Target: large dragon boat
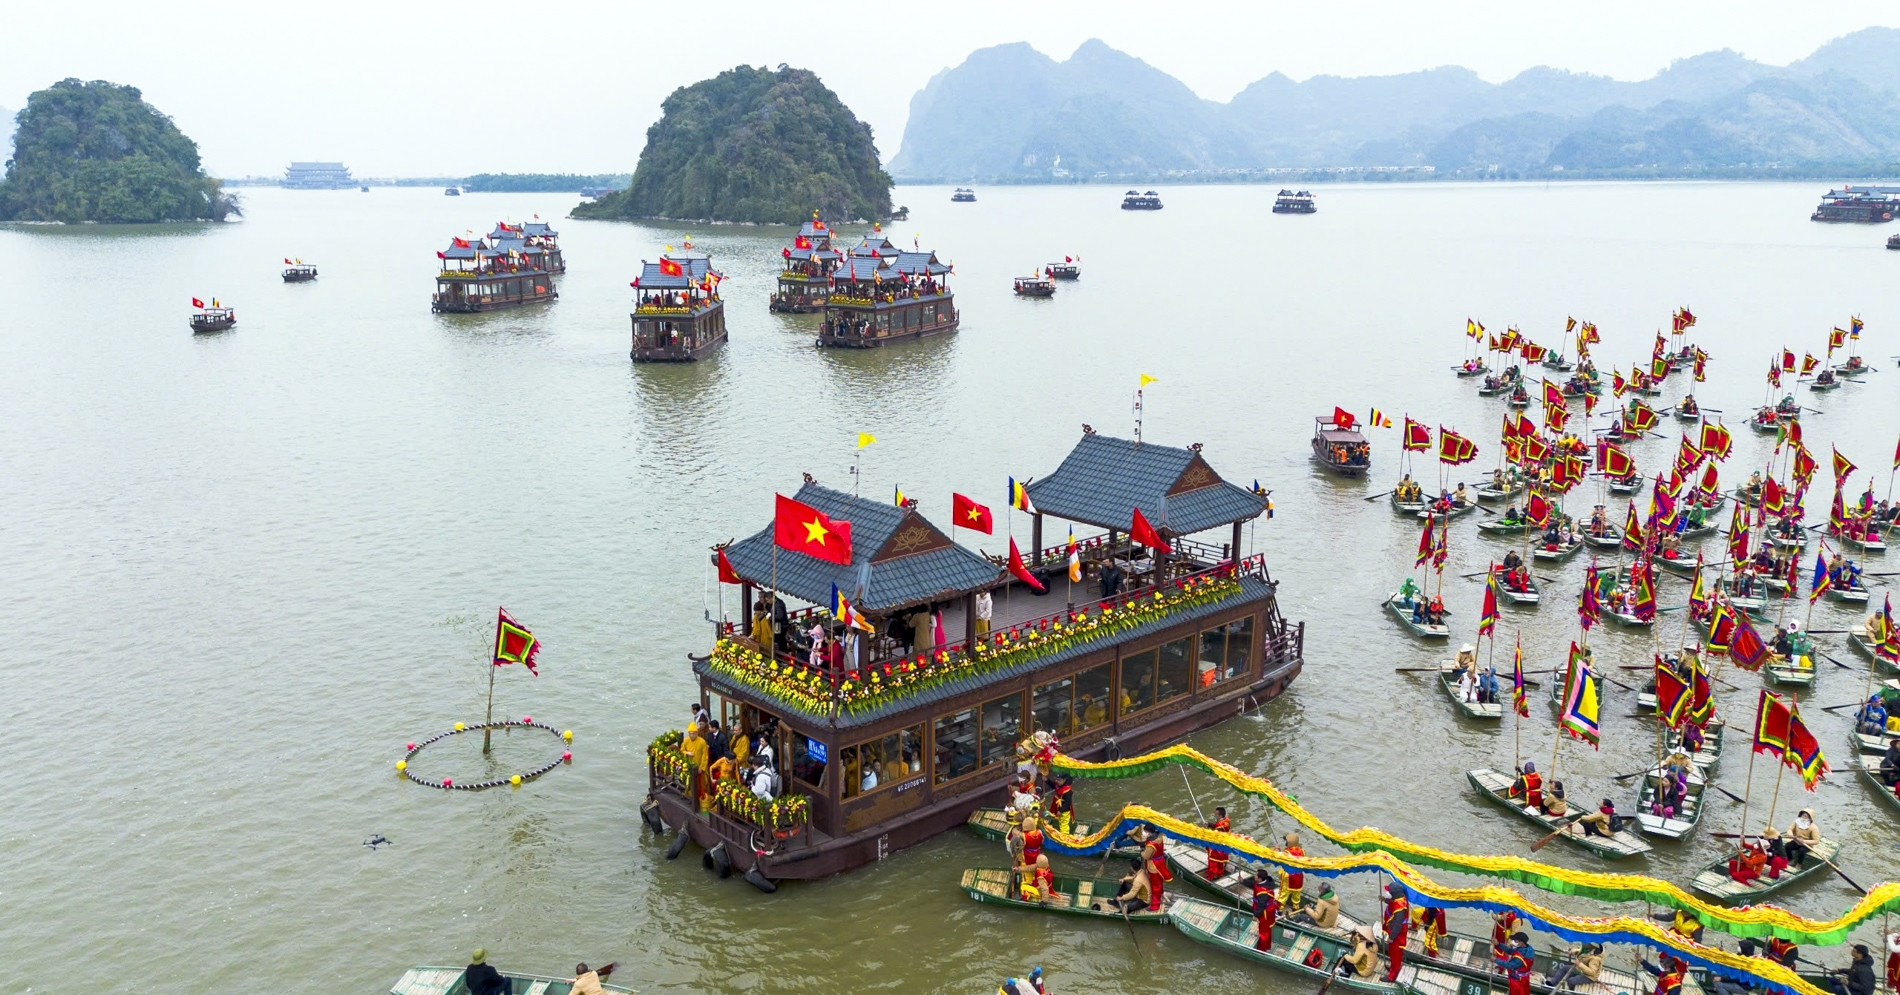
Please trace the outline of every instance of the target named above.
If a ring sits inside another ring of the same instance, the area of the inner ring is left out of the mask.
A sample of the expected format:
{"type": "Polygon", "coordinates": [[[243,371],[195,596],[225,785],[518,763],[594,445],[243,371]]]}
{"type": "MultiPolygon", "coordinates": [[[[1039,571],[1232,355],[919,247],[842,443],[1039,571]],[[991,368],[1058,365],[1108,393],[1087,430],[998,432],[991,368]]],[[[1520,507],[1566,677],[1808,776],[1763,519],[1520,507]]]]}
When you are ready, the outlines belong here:
{"type": "Polygon", "coordinates": [[[1033,552],[1015,569],[960,545],[915,507],[861,498],[807,478],[794,500],[850,532],[849,562],[822,559],[779,544],[779,515],[761,531],[718,548],[722,578],[739,588],[741,605],[771,604],[775,595],[799,602],[765,642],[763,627],[717,621],[710,653],[689,656],[703,703],[732,735],[763,733],[777,761],[783,792],[765,803],[732,781],[709,787],[681,749],[680,733],[667,733],[649,747],[649,789],[641,816],[654,831],[675,830],[705,849],[703,864],[771,891],[779,881],[823,878],[880,860],[966,822],[977,808],[1000,805],[1017,768],[1019,743],[1041,730],[1053,731],[1069,756],[1110,759],[1171,743],[1276,699],[1302,670],[1304,625],[1283,617],[1263,558],[1241,554],[1242,526],[1267,510],[1267,497],[1217,475],[1199,450],[1112,438],[1084,427],[1085,434],[1054,472],[1023,487],[1011,505],[1029,516],[1033,552]],[[797,631],[840,631],[839,616],[861,616],[872,633],[855,633],[842,643],[842,660],[828,661],[785,636],[797,631]],[[1083,581],[1070,581],[1070,543],[1043,546],[1046,517],[1102,531],[1073,545],[1083,581]],[[1149,524],[1162,544],[1134,542],[1129,532],[1149,524]],[[915,632],[943,633],[911,649],[915,632]],[[979,623],[979,606],[992,605],[987,627],[979,623]]]}

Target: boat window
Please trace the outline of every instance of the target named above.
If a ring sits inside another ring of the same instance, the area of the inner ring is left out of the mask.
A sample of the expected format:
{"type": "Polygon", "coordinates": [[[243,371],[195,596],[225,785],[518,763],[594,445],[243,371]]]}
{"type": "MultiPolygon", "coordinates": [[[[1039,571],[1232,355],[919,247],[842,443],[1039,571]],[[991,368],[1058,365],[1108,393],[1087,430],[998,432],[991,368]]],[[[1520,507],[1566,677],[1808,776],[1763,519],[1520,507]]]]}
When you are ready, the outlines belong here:
{"type": "Polygon", "coordinates": [[[1232,677],[1248,673],[1252,670],[1255,640],[1253,635],[1254,617],[1250,615],[1230,623],[1225,627],[1227,634],[1228,644],[1225,663],[1227,676],[1232,677]]]}
{"type": "Polygon", "coordinates": [[[1075,675],[1075,710],[1077,717],[1076,731],[1081,732],[1104,725],[1108,722],[1111,687],[1111,664],[1103,664],[1075,675]]]}
{"type": "Polygon", "coordinates": [[[1227,676],[1223,665],[1226,642],[1225,626],[1202,631],[1199,637],[1199,652],[1195,680],[1198,687],[1209,687],[1227,676]]]}
{"type": "Polygon", "coordinates": [[[964,710],[936,718],[934,725],[933,783],[940,784],[963,777],[976,769],[976,718],[974,710],[964,710]]]}
{"type": "Polygon", "coordinates": [[[792,772],[795,779],[815,789],[824,790],[824,779],[829,759],[828,750],[823,742],[809,738],[805,734],[793,731],[791,738],[791,751],[792,772]]]}
{"type": "Polygon", "coordinates": [[[982,735],[981,766],[987,768],[1014,757],[1015,745],[1021,734],[1023,705],[1022,695],[1018,693],[987,702],[982,707],[982,735]]]}
{"type": "Polygon", "coordinates": [[[1035,687],[1032,692],[1032,717],[1034,729],[1052,731],[1059,735],[1070,735],[1074,730],[1073,691],[1074,679],[1066,677],[1057,681],[1035,687]]]}
{"type": "Polygon", "coordinates": [[[855,748],[856,768],[846,763],[847,779],[843,796],[850,797],[899,784],[922,771],[922,749],[924,726],[917,725],[859,745],[855,748]]]}
{"type": "Polygon", "coordinates": [[[1156,651],[1151,649],[1123,658],[1121,663],[1119,709],[1117,715],[1125,716],[1149,707],[1155,703],[1154,690],[1156,651]]]}
{"type": "Polygon", "coordinates": [[[936,306],[934,303],[925,305],[922,310],[922,317],[923,323],[927,324],[934,323],[934,318],[936,306]]]}
{"type": "Polygon", "coordinates": [[[1159,650],[1157,685],[1159,691],[1157,701],[1166,701],[1191,692],[1193,684],[1193,672],[1194,638],[1189,636],[1162,645],[1159,650]]]}

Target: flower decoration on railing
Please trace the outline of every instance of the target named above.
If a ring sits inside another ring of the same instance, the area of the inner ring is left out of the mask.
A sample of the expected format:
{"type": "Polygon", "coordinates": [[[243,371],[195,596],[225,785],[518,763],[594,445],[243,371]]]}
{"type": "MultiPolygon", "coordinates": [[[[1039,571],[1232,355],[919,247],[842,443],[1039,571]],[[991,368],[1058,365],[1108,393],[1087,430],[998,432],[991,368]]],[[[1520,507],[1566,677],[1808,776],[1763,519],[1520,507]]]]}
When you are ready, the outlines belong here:
{"type": "Polygon", "coordinates": [[[874,299],[867,297],[856,297],[833,294],[828,297],[828,301],[833,304],[852,306],[871,306],[875,304],[874,299]]]}
{"type": "Polygon", "coordinates": [[[653,771],[662,776],[684,784],[690,783],[691,764],[689,759],[680,748],[684,735],[677,729],[664,733],[649,744],[648,751],[649,764],[653,771]]]}
{"type": "Polygon", "coordinates": [[[793,793],[768,801],[760,798],[736,781],[723,781],[716,787],[715,796],[718,805],[730,818],[770,830],[790,829],[810,822],[810,799],[805,795],[793,793]]]}
{"type": "Polygon", "coordinates": [[[1026,622],[988,635],[970,651],[961,645],[934,649],[844,672],[835,682],[817,670],[773,659],[733,639],[721,639],[707,661],[710,669],[813,715],[830,715],[834,704],[845,713],[859,713],[953,682],[1010,668],[1027,661],[1113,636],[1192,608],[1224,600],[1239,593],[1242,584],[1231,566],[1180,579],[1159,590],[1147,590],[1093,607],[1026,622]]]}

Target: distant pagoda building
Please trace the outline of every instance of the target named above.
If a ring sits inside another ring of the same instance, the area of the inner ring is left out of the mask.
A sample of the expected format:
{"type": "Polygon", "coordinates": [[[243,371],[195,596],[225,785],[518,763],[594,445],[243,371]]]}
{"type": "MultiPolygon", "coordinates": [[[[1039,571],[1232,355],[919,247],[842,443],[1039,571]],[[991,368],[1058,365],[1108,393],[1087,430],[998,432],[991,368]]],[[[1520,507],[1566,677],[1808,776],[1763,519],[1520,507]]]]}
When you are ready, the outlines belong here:
{"type": "Polygon", "coordinates": [[[802,225],[791,246],[781,249],[783,262],[777,289],[769,301],[769,311],[788,313],[816,313],[824,308],[829,288],[829,276],[838,266],[843,257],[831,244],[832,232],[814,211],[813,218],[802,225]]]}
{"type": "Polygon", "coordinates": [[[287,167],[281,186],[294,189],[343,189],[355,186],[356,182],[347,168],[341,162],[293,162],[287,167]]]}

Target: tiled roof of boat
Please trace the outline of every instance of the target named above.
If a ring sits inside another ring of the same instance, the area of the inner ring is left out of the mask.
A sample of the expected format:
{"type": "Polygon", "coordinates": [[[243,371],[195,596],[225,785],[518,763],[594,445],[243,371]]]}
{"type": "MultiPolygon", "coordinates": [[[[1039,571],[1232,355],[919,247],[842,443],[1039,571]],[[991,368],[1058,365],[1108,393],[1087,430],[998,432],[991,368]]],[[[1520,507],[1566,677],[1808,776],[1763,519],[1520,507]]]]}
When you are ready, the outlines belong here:
{"type": "Polygon", "coordinates": [[[856,603],[867,612],[879,613],[933,600],[948,600],[994,584],[1002,571],[979,554],[955,544],[912,554],[892,557],[875,564],[869,562],[916,511],[862,498],[809,482],[800,488],[795,498],[833,518],[851,523],[853,564],[839,565],[795,551],[778,549],[774,571],[773,553],[775,544],[771,525],[727,547],[726,553],[735,570],[758,586],[770,585],[775,575],[778,590],[812,604],[828,604],[833,584],[848,596],[857,591],[856,603]]]}
{"type": "Polygon", "coordinates": [[[918,252],[899,252],[892,265],[896,270],[907,275],[919,275],[923,274],[938,275],[950,272],[949,267],[937,261],[933,251],[920,251],[918,252]]]}
{"type": "Polygon", "coordinates": [[[852,257],[844,260],[833,274],[836,279],[866,281],[875,279],[884,280],[895,279],[898,274],[887,265],[887,260],[861,257],[852,257]]]}
{"type": "Polygon", "coordinates": [[[537,222],[528,222],[521,226],[523,233],[528,236],[547,237],[557,237],[558,235],[547,223],[537,222]]]}
{"type": "Polygon", "coordinates": [[[1184,535],[1257,517],[1266,508],[1266,498],[1224,480],[1169,496],[1198,455],[1192,450],[1087,433],[1053,473],[1027,485],[1033,503],[1042,513],[1103,528],[1126,531],[1131,526],[1133,509],[1138,508],[1153,526],[1184,535]]]}
{"type": "Polygon", "coordinates": [[[828,261],[842,258],[841,254],[834,250],[828,249],[806,249],[790,248],[787,258],[801,261],[805,260],[828,261]]]}
{"type": "Polygon", "coordinates": [[[667,275],[662,272],[658,263],[643,261],[638,284],[639,289],[682,289],[702,281],[711,270],[709,258],[702,256],[662,256],[681,265],[682,274],[678,276],[667,275]]]}

